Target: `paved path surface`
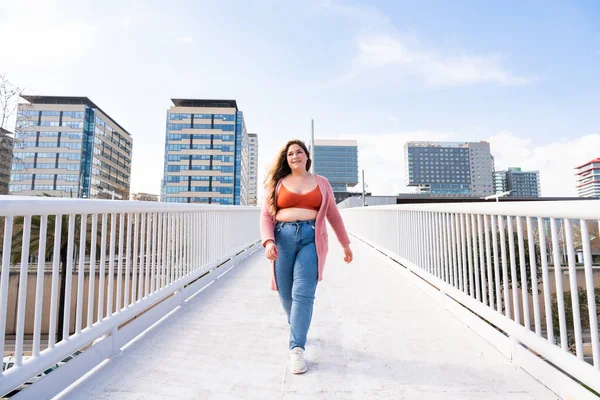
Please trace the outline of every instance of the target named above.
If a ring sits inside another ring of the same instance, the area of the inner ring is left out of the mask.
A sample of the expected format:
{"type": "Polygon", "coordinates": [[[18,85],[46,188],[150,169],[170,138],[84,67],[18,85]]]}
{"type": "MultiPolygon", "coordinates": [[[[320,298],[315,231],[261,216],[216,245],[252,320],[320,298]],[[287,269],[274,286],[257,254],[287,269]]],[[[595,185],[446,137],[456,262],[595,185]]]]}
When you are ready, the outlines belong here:
{"type": "Polygon", "coordinates": [[[332,242],[324,280],[319,285],[306,354],[310,369],[306,374],[296,376],[288,372],[287,323],[276,293],[269,290],[269,267],[260,250],[195,297],[187,304],[80,384],[61,397],[70,399],[402,399],[554,399],[558,397],[522,370],[514,366],[490,345],[408,282],[369,248],[354,240],[355,261],[349,265],[343,264],[341,248],[332,242]]]}

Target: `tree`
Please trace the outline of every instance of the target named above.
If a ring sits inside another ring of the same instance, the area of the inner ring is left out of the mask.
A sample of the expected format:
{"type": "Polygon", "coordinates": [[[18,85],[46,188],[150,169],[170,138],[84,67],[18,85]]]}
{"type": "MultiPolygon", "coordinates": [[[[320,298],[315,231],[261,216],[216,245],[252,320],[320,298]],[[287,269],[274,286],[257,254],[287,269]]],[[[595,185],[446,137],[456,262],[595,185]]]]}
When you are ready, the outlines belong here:
{"type": "Polygon", "coordinates": [[[24,93],[24,89],[13,84],[7,79],[6,74],[0,73],[0,128],[7,129],[8,122],[14,113],[17,107],[19,97],[24,93]]]}
{"type": "MultiPolygon", "coordinates": [[[[67,249],[68,241],[68,215],[62,215],[61,220],[60,264],[60,292],[58,322],[58,341],[62,340],[63,336],[62,328],[63,324],[65,300],[66,280],[67,249]]],[[[18,217],[14,218],[13,243],[11,257],[11,263],[16,264],[19,262],[22,250],[22,240],[24,225],[24,217],[18,217]]],[[[41,216],[33,216],[31,219],[31,224],[28,261],[38,254],[40,238],[41,216]]],[[[54,246],[55,230],[57,217],[53,215],[48,217],[47,225],[46,248],[44,251],[45,258],[44,262],[52,260],[54,246]]],[[[76,228],[80,222],[76,220],[76,228]]]]}
{"type": "MultiPolygon", "coordinates": [[[[507,227],[504,228],[504,236],[507,264],[507,269],[508,287],[512,290],[512,282],[516,281],[518,288],[522,288],[520,261],[520,254],[517,229],[516,222],[513,221],[513,238],[516,267],[516,277],[513,279],[512,275],[509,232],[507,227]]],[[[524,228],[523,239],[526,277],[527,290],[530,295],[533,294],[530,257],[529,250],[529,241],[524,228]]],[[[492,252],[493,246],[493,240],[495,239],[497,246],[500,272],[499,277],[499,286],[503,289],[504,277],[502,272],[501,237],[498,231],[494,236],[491,237],[490,252],[492,252]]],[[[536,268],[536,274],[538,286],[536,289],[539,293],[539,287],[542,278],[541,257],[540,245],[536,241],[534,244],[534,253],[536,268]]],[[[489,285],[495,285],[495,276],[493,271],[492,276],[488,276],[487,268],[484,265],[483,272],[486,282],[486,286],[484,290],[489,291],[489,285]]],[[[487,249],[485,245],[483,247],[483,258],[487,261],[487,249]]],[[[494,263],[494,256],[490,253],[492,263],[494,263]]],[[[477,255],[479,255],[479,245],[477,248],[477,255]]],[[[475,289],[475,283],[473,283],[473,289],[475,289]]],[[[483,267],[480,264],[479,269],[483,267]]],[[[505,302],[503,302],[503,307],[505,306],[505,302]]]]}
{"type": "MultiPolygon", "coordinates": [[[[574,351],[575,342],[574,329],[573,309],[572,305],[571,292],[567,291],[563,293],[564,301],[564,310],[566,319],[567,335],[567,342],[571,351],[574,351]]],[[[578,293],[580,316],[582,330],[586,329],[590,329],[589,311],[587,297],[587,290],[584,288],[578,287],[578,293]]],[[[551,298],[552,306],[553,332],[556,338],[560,338],[559,313],[557,299],[557,295],[553,294],[551,298]]],[[[597,306],[596,312],[600,320],[600,288],[594,288],[595,302],[597,306]]]]}
{"type": "MultiPolygon", "coordinates": [[[[25,90],[15,85],[8,80],[5,74],[0,73],[0,141],[10,139],[8,124],[18,106],[18,101],[25,90]],[[3,134],[7,136],[3,138],[3,134]]],[[[0,159],[0,164],[5,164],[6,168],[0,165],[0,169],[8,168],[10,171],[12,165],[18,164],[22,165],[23,159],[15,158],[13,150],[7,151],[0,150],[0,159]],[[2,158],[4,158],[5,162],[1,162],[2,158]]],[[[15,133],[12,138],[12,149],[17,148],[18,144],[22,143],[21,137],[18,133],[22,130],[23,127],[28,125],[31,118],[27,117],[18,119],[13,131],[15,133]]],[[[0,230],[3,230],[4,226],[3,220],[0,220],[0,230]]],[[[8,187],[4,185],[4,194],[8,194],[8,187]]],[[[10,173],[8,170],[6,173],[10,173]]]]}
{"type": "MultiPolygon", "coordinates": [[[[529,241],[524,231],[523,236],[524,253],[526,276],[527,290],[530,295],[534,293],[533,292],[529,246],[529,241]]],[[[513,237],[515,250],[516,272],[516,279],[518,288],[522,288],[520,261],[520,252],[518,243],[518,234],[515,227],[513,233],[513,237]]],[[[538,286],[536,289],[539,293],[539,286],[542,281],[541,252],[539,244],[535,241],[534,246],[534,256],[536,268],[536,274],[538,286]]],[[[509,266],[507,269],[507,274],[509,282],[509,287],[512,288],[512,270],[510,267],[510,256],[507,254],[509,266]]],[[[509,253],[509,246],[508,229],[505,232],[505,242],[507,253],[509,253]]],[[[503,284],[503,275],[500,273],[500,283],[503,284]]],[[[498,234],[498,242],[500,238],[498,234]]]]}

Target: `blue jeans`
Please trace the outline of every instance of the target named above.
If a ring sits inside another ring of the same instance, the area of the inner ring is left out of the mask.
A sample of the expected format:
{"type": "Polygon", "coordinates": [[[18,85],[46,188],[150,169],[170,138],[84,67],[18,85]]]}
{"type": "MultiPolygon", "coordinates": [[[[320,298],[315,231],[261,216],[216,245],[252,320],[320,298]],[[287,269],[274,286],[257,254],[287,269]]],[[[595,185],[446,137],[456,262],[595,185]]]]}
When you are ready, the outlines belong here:
{"type": "Polygon", "coordinates": [[[304,349],[312,317],[313,306],[318,279],[318,262],[315,244],[315,220],[310,221],[278,222],[275,227],[275,240],[279,256],[275,262],[275,277],[281,302],[287,316],[290,327],[290,333],[289,348],[300,347],[304,349]]]}

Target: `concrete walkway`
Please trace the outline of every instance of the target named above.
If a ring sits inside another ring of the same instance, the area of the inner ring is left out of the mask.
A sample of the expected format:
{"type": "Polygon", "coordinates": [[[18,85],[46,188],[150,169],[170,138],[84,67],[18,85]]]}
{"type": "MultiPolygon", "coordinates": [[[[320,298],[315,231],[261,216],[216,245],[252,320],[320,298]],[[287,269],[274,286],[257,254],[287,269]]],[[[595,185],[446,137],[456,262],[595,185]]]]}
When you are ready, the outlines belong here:
{"type": "Polygon", "coordinates": [[[68,399],[381,399],[553,399],[558,397],[503,356],[481,338],[404,279],[369,248],[354,239],[355,261],[349,265],[343,263],[341,250],[333,238],[324,280],[319,285],[306,354],[310,370],[304,375],[291,375],[288,370],[288,328],[277,294],[269,290],[269,266],[261,250],[202,292],[82,383],[61,396],[68,399]]]}

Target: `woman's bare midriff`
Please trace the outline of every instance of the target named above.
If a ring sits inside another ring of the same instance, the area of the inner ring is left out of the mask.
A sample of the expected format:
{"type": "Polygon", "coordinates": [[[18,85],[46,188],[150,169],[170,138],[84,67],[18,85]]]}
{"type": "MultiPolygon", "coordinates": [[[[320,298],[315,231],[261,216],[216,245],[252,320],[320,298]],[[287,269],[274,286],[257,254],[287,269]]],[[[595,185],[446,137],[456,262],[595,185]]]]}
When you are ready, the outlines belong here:
{"type": "Polygon", "coordinates": [[[315,220],[318,212],[314,210],[298,208],[286,208],[278,211],[276,215],[276,221],[281,222],[289,222],[310,220],[315,220]]]}

